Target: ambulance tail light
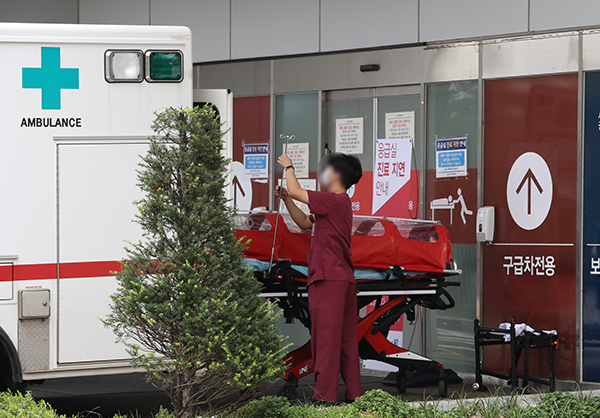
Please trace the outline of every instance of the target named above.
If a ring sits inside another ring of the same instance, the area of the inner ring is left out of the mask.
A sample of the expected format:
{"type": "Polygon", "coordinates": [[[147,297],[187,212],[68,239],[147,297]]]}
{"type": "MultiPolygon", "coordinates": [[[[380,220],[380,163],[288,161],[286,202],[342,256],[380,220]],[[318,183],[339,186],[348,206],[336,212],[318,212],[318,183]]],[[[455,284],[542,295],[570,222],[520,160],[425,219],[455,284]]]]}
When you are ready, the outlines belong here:
{"type": "Polygon", "coordinates": [[[178,51],[146,51],[145,55],[146,59],[146,80],[149,82],[181,82],[183,78],[183,61],[182,52],[178,51]]]}
{"type": "Polygon", "coordinates": [[[105,53],[105,77],[108,82],[142,82],[144,77],[143,64],[143,55],[142,51],[132,50],[110,50],[105,53]]]}

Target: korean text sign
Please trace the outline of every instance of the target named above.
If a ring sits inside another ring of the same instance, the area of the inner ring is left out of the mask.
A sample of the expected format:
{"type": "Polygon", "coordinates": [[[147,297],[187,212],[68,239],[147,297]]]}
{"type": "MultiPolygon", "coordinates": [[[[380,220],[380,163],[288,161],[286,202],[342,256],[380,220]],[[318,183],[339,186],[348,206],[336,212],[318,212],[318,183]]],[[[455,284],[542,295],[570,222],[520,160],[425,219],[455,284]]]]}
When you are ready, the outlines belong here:
{"type": "Polygon", "coordinates": [[[436,178],[441,178],[467,176],[467,137],[462,138],[444,139],[436,140],[436,178]]]}
{"type": "Polygon", "coordinates": [[[414,138],[414,111],[408,111],[404,112],[385,113],[386,138],[414,138]]]}
{"type": "Polygon", "coordinates": [[[363,130],[364,120],[361,116],[357,118],[345,119],[336,119],[336,151],[339,152],[349,154],[363,154],[364,134],[363,130]]]}
{"type": "Polygon", "coordinates": [[[254,178],[268,178],[268,154],[269,144],[244,144],[244,166],[247,177],[254,178]]]}
{"type": "MultiPolygon", "coordinates": [[[[289,143],[287,147],[286,153],[292,161],[294,168],[294,173],[297,178],[309,178],[309,143],[289,143]]],[[[285,143],[283,146],[285,147],[285,143]]]]}
{"type": "Polygon", "coordinates": [[[376,156],[375,167],[373,178],[373,204],[372,213],[376,213],[390,198],[409,182],[411,175],[412,139],[381,139],[376,141],[376,156]]]}

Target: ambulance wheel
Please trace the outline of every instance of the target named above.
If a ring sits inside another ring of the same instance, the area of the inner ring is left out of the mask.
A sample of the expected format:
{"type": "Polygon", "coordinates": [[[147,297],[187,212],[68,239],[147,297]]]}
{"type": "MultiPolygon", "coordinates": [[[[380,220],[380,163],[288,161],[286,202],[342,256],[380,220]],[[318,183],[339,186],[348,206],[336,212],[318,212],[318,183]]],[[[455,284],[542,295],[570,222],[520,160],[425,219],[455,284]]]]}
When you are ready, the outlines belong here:
{"type": "Polygon", "coordinates": [[[398,394],[401,395],[405,393],[406,392],[407,384],[407,375],[406,371],[398,371],[396,374],[396,386],[398,394]]]}
{"type": "Polygon", "coordinates": [[[19,392],[23,394],[28,390],[29,386],[29,382],[25,381],[19,382],[14,382],[9,374],[3,373],[0,377],[0,392],[8,390],[12,392],[19,392]]]}
{"type": "Polygon", "coordinates": [[[11,365],[10,360],[8,356],[2,349],[0,343],[0,392],[8,390],[12,392],[17,392],[25,393],[28,388],[28,382],[24,381],[20,382],[15,382],[12,375],[11,370],[11,365]]]}
{"type": "Polygon", "coordinates": [[[279,391],[277,395],[281,397],[285,397],[290,400],[293,399],[297,398],[298,396],[296,391],[298,384],[297,382],[286,382],[283,386],[279,391]]]}

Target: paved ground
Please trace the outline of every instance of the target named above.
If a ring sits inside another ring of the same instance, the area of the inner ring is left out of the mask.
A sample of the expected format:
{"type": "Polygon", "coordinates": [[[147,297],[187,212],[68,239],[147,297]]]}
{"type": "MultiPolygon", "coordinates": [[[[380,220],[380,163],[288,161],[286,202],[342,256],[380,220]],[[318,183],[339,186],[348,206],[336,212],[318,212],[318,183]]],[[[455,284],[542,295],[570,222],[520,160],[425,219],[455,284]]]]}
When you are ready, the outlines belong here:
{"type": "MultiPolygon", "coordinates": [[[[30,387],[33,395],[36,399],[44,399],[61,413],[69,415],[80,413],[83,418],[92,418],[109,417],[118,412],[125,414],[131,413],[136,414],[140,418],[148,417],[162,406],[169,406],[169,400],[163,393],[146,382],[142,374],[129,374],[116,376],[104,376],[50,380],[40,385],[34,385],[30,387]]],[[[402,398],[409,402],[418,402],[427,399],[435,400],[439,398],[437,394],[437,386],[433,387],[408,388],[406,393],[402,398]]],[[[396,395],[396,387],[384,386],[381,382],[382,378],[373,376],[363,376],[362,383],[363,391],[380,388],[396,395]]],[[[463,393],[470,397],[488,396],[486,394],[472,391],[470,383],[466,382],[462,384],[450,385],[448,389],[449,394],[459,394],[463,393]]],[[[301,381],[298,391],[298,398],[304,399],[312,395],[313,381],[308,377],[301,381]]],[[[282,384],[278,383],[268,390],[266,394],[276,395],[282,384]]],[[[343,386],[340,386],[340,398],[343,398],[343,386]]]]}
{"type": "Polygon", "coordinates": [[[143,373],[113,376],[99,376],[91,377],[47,380],[43,384],[29,386],[34,398],[47,400],[60,413],[70,415],[82,413],[82,417],[98,418],[103,417],[111,417],[118,412],[125,413],[138,413],[140,418],[150,417],[152,413],[159,409],[161,405],[168,406],[170,401],[164,394],[145,381],[143,373]]]}

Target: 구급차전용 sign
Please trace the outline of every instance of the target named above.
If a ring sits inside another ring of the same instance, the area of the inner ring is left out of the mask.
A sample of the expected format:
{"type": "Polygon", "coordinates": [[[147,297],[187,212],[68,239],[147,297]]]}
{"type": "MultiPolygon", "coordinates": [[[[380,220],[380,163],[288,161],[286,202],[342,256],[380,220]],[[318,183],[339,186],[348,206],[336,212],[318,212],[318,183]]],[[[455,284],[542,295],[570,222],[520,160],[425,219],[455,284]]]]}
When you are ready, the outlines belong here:
{"type": "Polygon", "coordinates": [[[409,182],[411,175],[412,139],[381,139],[376,141],[376,158],[373,176],[373,189],[372,212],[374,214],[394,195],[409,182]]]}
{"type": "Polygon", "coordinates": [[[347,154],[363,154],[364,136],[364,117],[355,117],[357,118],[340,119],[336,119],[336,145],[336,152],[339,152],[347,154]]]}
{"type": "Polygon", "coordinates": [[[263,143],[265,144],[244,144],[244,166],[247,178],[268,178],[268,158],[269,144],[263,143]]]}
{"type": "Polygon", "coordinates": [[[414,121],[415,111],[405,111],[403,112],[393,112],[385,114],[385,120],[386,138],[391,139],[414,138],[414,121]]]}
{"type": "Polygon", "coordinates": [[[436,147],[436,178],[443,178],[467,176],[467,137],[460,137],[462,138],[440,139],[435,141],[436,147]]]}

